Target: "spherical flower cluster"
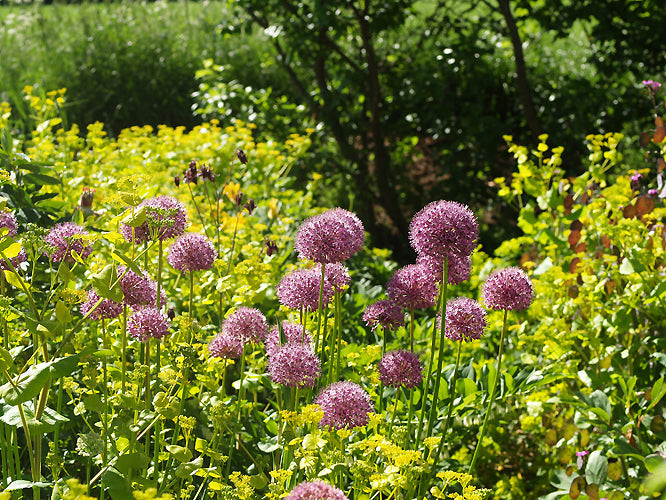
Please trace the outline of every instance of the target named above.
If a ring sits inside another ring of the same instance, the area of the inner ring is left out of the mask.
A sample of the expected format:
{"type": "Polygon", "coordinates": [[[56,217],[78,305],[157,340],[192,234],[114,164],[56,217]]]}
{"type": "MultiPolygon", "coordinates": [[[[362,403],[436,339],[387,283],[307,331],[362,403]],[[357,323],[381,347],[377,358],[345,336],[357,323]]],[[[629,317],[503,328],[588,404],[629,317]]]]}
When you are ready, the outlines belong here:
{"type": "MultiPolygon", "coordinates": [[[[304,343],[308,345],[312,344],[312,334],[300,324],[284,321],[281,324],[282,335],[284,339],[284,344],[289,343],[304,343]]],[[[266,351],[269,356],[283,343],[280,340],[280,331],[277,325],[268,331],[264,339],[264,343],[266,351]]]]}
{"type": "Polygon", "coordinates": [[[409,310],[420,309],[424,309],[434,305],[438,291],[437,285],[425,267],[415,264],[411,264],[397,270],[393,275],[387,284],[386,291],[389,299],[396,304],[409,310]]]}
{"type": "Polygon", "coordinates": [[[343,428],[351,429],[367,425],[369,418],[368,414],[374,412],[374,407],[368,393],[357,384],[349,381],[340,381],[332,384],[323,389],[313,402],[319,405],[325,414],[319,424],[323,428],[339,430],[343,428]]]}
{"type": "Polygon", "coordinates": [[[510,267],[498,271],[494,271],[482,285],[481,296],[486,307],[498,310],[522,310],[528,308],[533,298],[533,289],[531,281],[527,274],[519,268],[515,267],[510,267]]]}
{"type": "Polygon", "coordinates": [[[314,480],[310,482],[302,482],[293,489],[285,499],[286,500],[349,500],[349,498],[339,489],[321,480],[314,480]]]}
{"type": "Polygon", "coordinates": [[[294,247],[301,259],[310,260],[320,263],[331,263],[342,262],[356,253],[363,247],[365,236],[363,225],[356,215],[341,208],[335,208],[305,220],[300,227],[297,234],[294,247]]]}
{"type": "Polygon", "coordinates": [[[45,238],[45,241],[49,248],[46,253],[48,254],[52,262],[60,262],[64,260],[70,263],[74,262],[70,251],[74,251],[84,259],[90,255],[92,248],[79,237],[85,236],[89,233],[81,226],[71,222],[58,223],[53,227],[45,238]]]}
{"type": "Polygon", "coordinates": [[[291,387],[307,387],[311,388],[315,386],[317,378],[321,375],[321,362],[310,345],[297,342],[290,342],[278,347],[274,349],[269,357],[268,364],[268,370],[271,378],[274,382],[291,387]]]}
{"type": "Polygon", "coordinates": [[[363,314],[363,320],[367,326],[374,330],[379,326],[386,330],[393,331],[404,324],[404,314],[403,309],[391,301],[384,299],[367,306],[363,314]]]}
{"type": "MultiPolygon", "coordinates": [[[[117,274],[119,278],[119,283],[124,295],[123,303],[131,306],[144,305],[155,305],[157,294],[157,283],[149,277],[146,271],[139,275],[121,265],[117,267],[117,274]]],[[[164,295],[161,294],[161,303],[163,304],[165,301],[164,295]]]]}
{"type": "MultiPolygon", "coordinates": [[[[471,256],[450,256],[447,261],[447,284],[457,284],[469,280],[471,273],[471,256]]],[[[439,284],[442,280],[443,264],[444,260],[428,255],[422,255],[417,257],[416,263],[425,267],[434,281],[439,284]]]]}
{"type": "Polygon", "coordinates": [[[231,335],[237,336],[243,345],[249,342],[258,343],[264,339],[268,330],[268,324],[264,315],[257,308],[239,307],[229,316],[224,321],[222,327],[222,332],[231,335]]]}
{"type": "MultiPolygon", "coordinates": [[[[332,287],[333,291],[339,293],[343,292],[351,283],[351,279],[348,268],[342,264],[336,263],[326,265],[325,270],[325,279],[329,287],[332,287]]],[[[320,265],[315,267],[321,277],[321,268],[320,265]]]]}
{"type": "Polygon", "coordinates": [[[197,233],[188,233],[182,235],[169,247],[167,255],[167,260],[172,267],[177,270],[185,273],[195,271],[206,270],[211,268],[216,257],[216,251],[213,245],[205,235],[197,233]]]}
{"type": "Polygon", "coordinates": [[[449,258],[453,256],[470,255],[475,248],[479,233],[478,222],[472,211],[466,206],[457,202],[445,201],[436,201],[427,205],[414,216],[410,225],[409,234],[410,243],[418,255],[429,255],[440,259],[449,258]]]}
{"type": "Polygon", "coordinates": [[[239,336],[223,332],[214,337],[209,343],[208,348],[209,354],[213,357],[218,357],[228,359],[238,359],[242,355],[244,347],[242,342],[239,336]]]}
{"type": "Polygon", "coordinates": [[[408,388],[414,388],[421,384],[423,378],[422,374],[423,366],[417,355],[410,351],[406,350],[394,350],[386,353],[377,365],[380,380],[384,385],[395,388],[403,387],[408,388]]]}
{"type": "Polygon", "coordinates": [[[0,228],[7,228],[8,230],[7,236],[14,238],[18,232],[18,226],[15,215],[11,212],[0,211],[0,228]]]}
{"type": "Polygon", "coordinates": [[[144,208],[146,215],[146,221],[138,227],[134,228],[134,236],[132,226],[123,224],[120,230],[127,241],[134,241],[135,244],[140,244],[148,242],[155,238],[163,241],[179,236],[184,233],[185,228],[187,221],[186,211],[184,205],[174,198],[167,196],[159,196],[142,201],[137,208],[144,208]]]}
{"type": "MultiPolygon", "coordinates": [[[[318,310],[320,288],[321,286],[321,271],[316,268],[309,268],[305,269],[298,269],[291,272],[284,276],[276,288],[277,294],[281,303],[287,307],[299,310],[303,308],[313,311],[318,310]]],[[[333,288],[330,282],[325,279],[322,301],[323,306],[328,304],[333,296],[333,288]]]]}
{"type": "MultiPolygon", "coordinates": [[[[113,301],[109,299],[103,299],[97,308],[96,307],[88,317],[95,320],[102,319],[112,319],[119,316],[123,309],[122,304],[113,301]]],[[[91,290],[88,293],[87,299],[80,307],[80,312],[84,317],[90,311],[100,299],[99,295],[95,291],[91,290]]]]}
{"type": "MultiPolygon", "coordinates": [[[[460,297],[448,301],[446,311],[445,336],[450,339],[456,341],[470,341],[480,339],[486,326],[486,312],[477,301],[464,297],[460,297]]],[[[438,315],[437,322],[437,329],[441,328],[441,319],[438,315]]]]}
{"type": "Polygon", "coordinates": [[[132,337],[142,342],[146,342],[150,339],[161,339],[168,334],[169,321],[166,315],[156,308],[152,306],[143,306],[134,310],[127,323],[127,330],[132,337]]]}

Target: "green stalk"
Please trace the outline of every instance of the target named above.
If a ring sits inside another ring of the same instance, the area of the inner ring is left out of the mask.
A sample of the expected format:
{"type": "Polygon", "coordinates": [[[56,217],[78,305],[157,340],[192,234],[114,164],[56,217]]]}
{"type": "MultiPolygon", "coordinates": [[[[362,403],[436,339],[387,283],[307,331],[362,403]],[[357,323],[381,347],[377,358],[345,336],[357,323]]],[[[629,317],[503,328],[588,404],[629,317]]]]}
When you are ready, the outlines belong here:
{"type": "Polygon", "coordinates": [[[415,317],[414,319],[415,314],[415,310],[414,309],[410,309],[410,350],[413,354],[414,350],[414,333],[415,325],[414,326],[415,317]]]}
{"type": "Polygon", "coordinates": [[[193,320],[193,290],[194,286],[193,271],[189,271],[189,290],[190,294],[189,299],[189,318],[193,320]]]}
{"type": "Polygon", "coordinates": [[[341,299],[340,292],[336,291],[335,294],[335,329],[337,338],[336,355],[336,375],[335,380],[340,380],[341,364],[341,338],[342,334],[341,329],[341,299]]]}
{"type": "Polygon", "coordinates": [[[446,315],[448,271],[448,262],[446,257],[443,262],[442,281],[442,297],[440,329],[440,342],[438,354],[437,367],[435,375],[435,382],[432,405],[428,422],[426,437],[431,437],[434,424],[438,411],[437,405],[444,353],[444,338],[446,315]]]}
{"type": "Polygon", "coordinates": [[[205,223],[202,216],[199,206],[197,203],[190,185],[190,183],[186,183],[193,203],[205,233],[205,234],[208,239],[208,235],[205,223]]]}
{"type": "Polygon", "coordinates": [[[458,352],[453,376],[450,382],[449,393],[450,398],[448,411],[443,430],[441,433],[441,440],[435,456],[435,463],[438,463],[444,445],[452,414],[456,388],[456,384],[459,372],[459,368],[461,356],[462,344],[463,340],[461,339],[458,345],[458,352]]]}
{"type": "Polygon", "coordinates": [[[315,340],[315,354],[318,350],[319,344],[319,340],[321,329],[322,316],[323,310],[323,297],[325,274],[325,263],[321,263],[321,276],[319,294],[318,300],[317,319],[317,326],[315,340]]]}
{"type": "Polygon", "coordinates": [[[399,385],[396,389],[395,400],[390,422],[389,421],[389,426],[387,434],[387,437],[390,441],[392,433],[392,430],[397,412],[398,403],[399,401],[400,387],[399,385]]]}
{"type": "Polygon", "coordinates": [[[411,436],[412,420],[414,412],[414,392],[415,388],[410,388],[409,395],[409,405],[407,425],[407,431],[404,446],[406,450],[411,440],[410,438],[411,436]]]}
{"type": "MultiPolygon", "coordinates": [[[[246,345],[244,345],[241,357],[240,377],[239,396],[238,394],[237,404],[238,408],[236,422],[235,420],[232,436],[232,440],[227,461],[226,474],[228,478],[231,470],[231,465],[233,453],[236,446],[238,428],[241,418],[242,401],[243,395],[243,388],[245,365],[245,357],[246,345]]],[[[240,438],[238,436],[238,444],[242,445],[240,438]]]]}
{"type": "Polygon", "coordinates": [[[2,423],[0,425],[0,452],[2,463],[2,481],[0,485],[4,490],[8,484],[10,474],[8,466],[9,461],[7,456],[10,449],[10,444],[5,440],[6,435],[5,432],[6,424],[2,423]]]}
{"type": "Polygon", "coordinates": [[[502,331],[497,362],[495,377],[491,391],[488,406],[475,451],[470,465],[469,474],[473,474],[474,467],[478,458],[478,454],[482,444],[483,439],[493,404],[497,387],[499,382],[504,340],[507,328],[507,320],[508,310],[504,310],[503,326],[502,331]]]}
{"type": "Polygon", "coordinates": [[[127,393],[126,392],[126,362],[127,340],[127,304],[123,301],[123,306],[121,334],[121,389],[123,394],[127,393]]]}

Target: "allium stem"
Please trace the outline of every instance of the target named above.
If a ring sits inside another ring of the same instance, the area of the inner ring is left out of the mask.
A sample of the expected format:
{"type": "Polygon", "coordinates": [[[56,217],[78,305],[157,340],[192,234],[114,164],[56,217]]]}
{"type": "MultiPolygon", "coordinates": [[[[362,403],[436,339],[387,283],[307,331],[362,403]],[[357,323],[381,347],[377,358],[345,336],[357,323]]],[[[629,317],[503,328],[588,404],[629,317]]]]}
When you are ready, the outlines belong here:
{"type": "Polygon", "coordinates": [[[190,183],[186,183],[193,203],[205,233],[208,238],[208,235],[205,223],[202,216],[200,209],[197,203],[190,185],[190,183]]]}
{"type": "Polygon", "coordinates": [[[245,365],[245,356],[247,344],[244,344],[241,357],[240,376],[240,382],[237,403],[238,408],[236,422],[235,420],[232,435],[232,441],[229,452],[226,470],[226,475],[228,476],[230,472],[233,452],[236,446],[236,442],[238,439],[238,444],[241,445],[240,436],[237,436],[238,432],[238,425],[240,425],[243,394],[243,388],[245,365]]]}
{"type": "Polygon", "coordinates": [[[388,430],[387,437],[390,441],[391,438],[393,425],[396,417],[399,398],[400,392],[400,387],[397,387],[396,390],[395,397],[395,401],[388,430]]]}
{"type": "Polygon", "coordinates": [[[472,461],[470,465],[469,474],[472,474],[475,466],[485,433],[487,425],[493,404],[497,387],[499,382],[504,340],[507,328],[507,320],[508,310],[504,309],[503,325],[499,348],[495,377],[491,391],[486,413],[472,461]]]}
{"type": "Polygon", "coordinates": [[[432,431],[434,426],[434,422],[438,412],[437,406],[439,389],[441,377],[443,360],[446,316],[447,293],[448,279],[448,259],[444,257],[442,272],[442,280],[441,284],[442,290],[442,297],[439,345],[437,364],[437,369],[435,375],[435,383],[433,395],[433,400],[429,417],[426,438],[432,436],[432,431]]]}
{"type": "MultiPolygon", "coordinates": [[[[321,276],[319,294],[318,300],[317,319],[317,327],[315,339],[315,344],[314,348],[316,354],[318,351],[321,328],[323,305],[324,284],[325,280],[325,268],[326,264],[322,262],[321,269],[321,276]]],[[[328,361],[331,362],[331,360],[328,361]]]]}
{"type": "Polygon", "coordinates": [[[335,333],[337,338],[336,353],[336,375],[335,379],[339,381],[341,369],[341,304],[341,296],[340,292],[336,291],[335,294],[335,333]]]}
{"type": "Polygon", "coordinates": [[[457,378],[458,378],[461,355],[462,345],[463,339],[458,342],[458,352],[453,376],[450,382],[449,391],[449,406],[443,430],[441,433],[441,440],[435,456],[435,463],[437,463],[443,449],[452,414],[455,395],[457,378]]]}
{"type": "Polygon", "coordinates": [[[193,320],[193,290],[194,286],[193,271],[190,271],[189,274],[189,318],[193,320]]]}
{"type": "Polygon", "coordinates": [[[121,383],[122,393],[125,394],[126,392],[126,361],[127,339],[127,304],[123,303],[122,323],[121,334],[121,383]]]}
{"type": "Polygon", "coordinates": [[[415,327],[414,323],[415,319],[415,311],[412,307],[412,309],[410,309],[410,351],[414,353],[414,331],[415,327]]]}

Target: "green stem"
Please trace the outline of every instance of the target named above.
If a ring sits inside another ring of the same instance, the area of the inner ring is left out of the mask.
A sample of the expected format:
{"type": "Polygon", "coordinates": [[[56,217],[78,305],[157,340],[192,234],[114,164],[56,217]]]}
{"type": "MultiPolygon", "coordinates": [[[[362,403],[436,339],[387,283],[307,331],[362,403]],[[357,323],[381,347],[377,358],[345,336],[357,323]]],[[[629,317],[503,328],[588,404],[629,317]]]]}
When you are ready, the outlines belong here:
{"type": "Polygon", "coordinates": [[[446,315],[447,293],[448,271],[448,262],[446,257],[443,262],[442,281],[442,303],[441,307],[439,345],[437,364],[437,369],[435,375],[435,383],[433,395],[433,399],[427,429],[426,438],[432,436],[432,432],[435,420],[438,413],[437,402],[438,404],[439,389],[441,378],[445,344],[444,339],[446,315]]]}
{"type": "Polygon", "coordinates": [[[411,308],[410,313],[410,350],[413,354],[414,350],[414,331],[415,327],[414,323],[415,319],[415,310],[411,308]]]}
{"type": "Polygon", "coordinates": [[[396,387],[395,401],[387,434],[387,437],[390,441],[392,433],[392,430],[397,412],[398,403],[399,401],[400,387],[398,387],[397,389],[396,387]]]}
{"type": "Polygon", "coordinates": [[[503,327],[500,342],[495,377],[491,391],[486,413],[477,444],[470,466],[469,474],[472,474],[474,469],[486,430],[487,425],[493,404],[500,376],[501,362],[502,360],[504,339],[506,334],[507,326],[507,320],[508,310],[504,310],[503,327]]]}
{"type": "Polygon", "coordinates": [[[462,345],[463,339],[459,340],[457,357],[453,376],[450,382],[449,391],[449,406],[443,430],[441,433],[441,439],[435,458],[435,463],[438,463],[444,445],[452,414],[456,388],[456,384],[459,372],[459,368],[461,356],[462,345]]]}
{"type": "Polygon", "coordinates": [[[341,345],[342,341],[341,322],[341,299],[340,292],[335,291],[335,328],[337,340],[336,353],[336,375],[335,380],[340,380],[341,364],[341,345]]]}
{"type": "Polygon", "coordinates": [[[323,310],[323,296],[325,276],[325,268],[326,264],[322,262],[321,267],[321,276],[319,294],[318,300],[317,319],[317,326],[315,340],[315,354],[318,350],[319,344],[319,339],[321,330],[321,326],[323,310]]]}
{"type": "Polygon", "coordinates": [[[246,346],[244,345],[241,357],[240,378],[239,394],[238,395],[237,404],[238,408],[236,421],[234,423],[232,442],[229,451],[226,470],[226,474],[228,477],[231,470],[231,465],[233,453],[236,446],[236,441],[238,441],[238,445],[242,445],[240,438],[236,436],[241,419],[241,415],[243,394],[243,387],[245,367],[245,354],[246,346]]]}
{"type": "Polygon", "coordinates": [[[193,290],[194,286],[193,271],[189,271],[189,294],[190,292],[189,299],[189,318],[193,320],[193,290]]]}

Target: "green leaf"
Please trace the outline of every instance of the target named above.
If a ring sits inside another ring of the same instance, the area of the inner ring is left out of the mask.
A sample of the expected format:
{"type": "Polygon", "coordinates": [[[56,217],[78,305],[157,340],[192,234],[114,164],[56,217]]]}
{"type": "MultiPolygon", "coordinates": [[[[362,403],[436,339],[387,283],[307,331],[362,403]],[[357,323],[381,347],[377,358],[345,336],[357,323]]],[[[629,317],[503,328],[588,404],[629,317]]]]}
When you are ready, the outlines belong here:
{"type": "MultiPolygon", "coordinates": [[[[23,405],[24,414],[26,419],[26,423],[31,433],[47,433],[53,431],[63,423],[67,422],[70,420],[49,408],[45,408],[41,420],[36,420],[32,407],[32,402],[23,405]]],[[[23,421],[20,414],[18,406],[11,406],[3,404],[1,408],[3,412],[0,418],[1,421],[10,426],[18,428],[23,428],[23,421]]]]}
{"type": "Polygon", "coordinates": [[[137,228],[144,224],[146,220],[146,212],[145,207],[141,207],[127,215],[123,220],[123,224],[128,225],[126,226],[137,228]]]}
{"type": "Polygon", "coordinates": [[[129,474],[130,470],[137,471],[145,469],[150,464],[150,459],[144,452],[134,452],[121,455],[116,462],[115,466],[122,474],[129,474]]]}
{"type": "Polygon", "coordinates": [[[72,317],[69,309],[61,299],[56,303],[55,310],[56,318],[61,324],[65,324],[71,322],[72,317]]]}
{"type": "Polygon", "coordinates": [[[605,483],[608,466],[608,459],[598,450],[592,452],[588,458],[585,470],[586,479],[588,483],[601,484],[605,483]]]}
{"type": "Polygon", "coordinates": [[[125,500],[132,497],[132,491],[128,482],[122,474],[118,470],[111,468],[102,474],[102,482],[108,489],[109,494],[113,500],[125,500]]]}
{"type": "Polygon", "coordinates": [[[613,455],[622,456],[629,456],[634,458],[640,461],[644,461],[644,457],[636,448],[632,446],[622,437],[619,437],[614,440],[615,446],[611,451],[613,455]]]}
{"type": "Polygon", "coordinates": [[[3,373],[9,370],[13,365],[13,358],[9,351],[2,347],[0,347],[0,373],[3,373]]]}
{"type": "Polygon", "coordinates": [[[621,275],[629,275],[635,273],[634,268],[632,264],[628,258],[624,258],[621,265],[620,266],[619,270],[621,275]]]}
{"type": "Polygon", "coordinates": [[[664,459],[660,455],[656,454],[651,454],[646,457],[644,462],[647,470],[652,473],[663,463],[666,463],[664,459]]]}
{"type": "MultiPolygon", "coordinates": [[[[142,199],[140,196],[134,193],[119,191],[118,194],[122,201],[128,205],[136,207],[141,203],[142,199]]],[[[145,216],[145,210],[144,212],[144,218],[145,216]]],[[[137,227],[136,225],[132,227],[137,227]]],[[[138,224],[141,225],[141,223],[138,224]]],[[[135,213],[136,215],[136,210],[135,213]]]]}
{"type": "Polygon", "coordinates": [[[178,461],[182,463],[187,462],[191,460],[193,455],[190,449],[177,445],[167,445],[166,448],[169,453],[178,461]]]}
{"type": "Polygon", "coordinates": [[[23,480],[15,480],[6,487],[3,491],[13,491],[32,488],[35,487],[41,488],[48,487],[52,486],[52,483],[40,482],[34,482],[23,480]]]}
{"type": "Polygon", "coordinates": [[[37,396],[49,379],[56,380],[63,376],[70,375],[78,365],[80,353],[72,356],[61,358],[31,366],[26,370],[14,384],[8,382],[0,387],[0,397],[4,398],[5,402],[10,405],[16,405],[28,401],[37,396]]]}
{"type": "Polygon", "coordinates": [[[117,282],[118,280],[116,269],[113,264],[108,264],[102,271],[92,276],[92,285],[97,294],[102,298],[108,299],[118,303],[122,302],[124,295],[120,286],[117,282]]]}
{"type": "MultiPolygon", "coordinates": [[[[595,390],[590,396],[590,400],[596,407],[604,411],[600,416],[605,422],[609,422],[611,413],[611,405],[610,401],[604,392],[600,390],[595,390]]],[[[598,414],[597,412],[594,413],[598,414]]]]}
{"type": "Polygon", "coordinates": [[[203,467],[203,457],[199,457],[191,462],[181,464],[177,467],[175,471],[175,475],[180,478],[185,479],[192,475],[198,470],[203,467]]]}

